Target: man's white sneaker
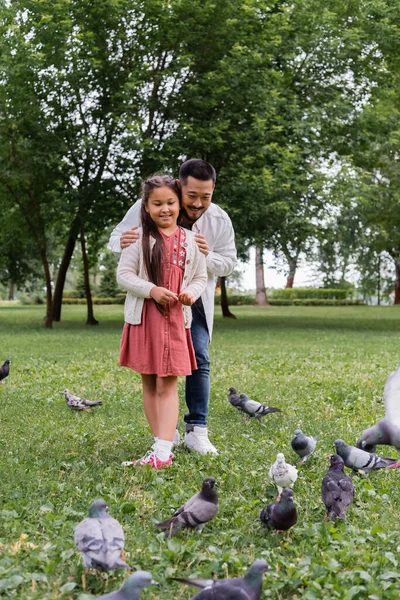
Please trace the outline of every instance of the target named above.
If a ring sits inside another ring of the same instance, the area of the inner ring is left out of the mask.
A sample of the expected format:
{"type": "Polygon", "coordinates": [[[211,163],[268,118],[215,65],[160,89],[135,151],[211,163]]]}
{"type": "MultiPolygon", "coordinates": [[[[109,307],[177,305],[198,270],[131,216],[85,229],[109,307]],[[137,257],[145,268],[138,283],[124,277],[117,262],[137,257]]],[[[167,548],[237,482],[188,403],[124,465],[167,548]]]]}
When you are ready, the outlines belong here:
{"type": "Polygon", "coordinates": [[[201,454],[206,454],[210,453],[214,454],[218,454],[218,451],[213,444],[209,441],[207,428],[205,427],[194,426],[194,430],[185,433],[184,446],[190,450],[198,451],[201,454]]]}
{"type": "Polygon", "coordinates": [[[176,429],[174,434],[173,441],[173,447],[180,445],[181,441],[180,434],[178,429],[176,429]]]}

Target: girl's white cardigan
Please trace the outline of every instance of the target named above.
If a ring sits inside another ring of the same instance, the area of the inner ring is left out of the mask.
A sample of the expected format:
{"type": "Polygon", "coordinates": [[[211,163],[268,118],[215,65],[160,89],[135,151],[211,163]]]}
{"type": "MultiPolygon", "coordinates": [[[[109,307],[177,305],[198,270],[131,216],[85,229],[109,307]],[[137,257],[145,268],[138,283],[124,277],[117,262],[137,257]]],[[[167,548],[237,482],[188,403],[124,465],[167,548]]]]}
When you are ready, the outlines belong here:
{"type": "MultiPolygon", "coordinates": [[[[141,323],[141,319],[144,299],[150,297],[150,291],[155,285],[148,280],[144,265],[142,243],[142,229],[139,228],[139,239],[128,247],[122,250],[117,272],[117,281],[127,292],[124,310],[124,316],[125,322],[135,325],[141,323]]],[[[188,292],[198,299],[206,287],[207,283],[207,272],[205,256],[199,250],[192,232],[185,229],[186,235],[186,255],[184,273],[181,292],[188,292]]],[[[192,318],[192,312],[191,307],[182,305],[185,327],[190,329],[192,318]]],[[[150,238],[150,249],[154,246],[155,242],[154,238],[150,238]]]]}

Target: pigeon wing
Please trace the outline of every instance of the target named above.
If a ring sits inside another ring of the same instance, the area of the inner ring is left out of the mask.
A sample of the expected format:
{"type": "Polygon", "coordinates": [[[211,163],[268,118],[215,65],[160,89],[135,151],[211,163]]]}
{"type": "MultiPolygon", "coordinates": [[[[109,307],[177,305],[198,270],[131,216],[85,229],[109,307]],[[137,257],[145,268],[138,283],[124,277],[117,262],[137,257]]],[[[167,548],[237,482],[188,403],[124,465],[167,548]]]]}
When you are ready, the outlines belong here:
{"type": "Polygon", "coordinates": [[[104,543],[103,548],[104,558],[103,560],[109,570],[118,566],[128,566],[119,559],[124,546],[124,533],[122,527],[116,519],[110,518],[106,519],[101,519],[101,525],[104,543]]]}
{"type": "Polygon", "coordinates": [[[241,395],[241,399],[243,400],[243,410],[250,415],[254,415],[256,412],[262,405],[258,402],[251,399],[244,395],[241,395]]]}
{"type": "Polygon", "coordinates": [[[193,596],[191,600],[252,600],[251,596],[242,588],[235,585],[233,581],[226,581],[217,585],[213,585],[202,590],[193,596]]]}
{"type": "Polygon", "coordinates": [[[384,388],[385,416],[387,421],[392,425],[400,429],[400,367],[389,375],[384,388]]]}
{"type": "Polygon", "coordinates": [[[86,518],[76,527],[74,537],[76,546],[83,556],[87,566],[91,566],[91,562],[92,558],[97,558],[103,546],[103,535],[98,519],[86,518]]]}

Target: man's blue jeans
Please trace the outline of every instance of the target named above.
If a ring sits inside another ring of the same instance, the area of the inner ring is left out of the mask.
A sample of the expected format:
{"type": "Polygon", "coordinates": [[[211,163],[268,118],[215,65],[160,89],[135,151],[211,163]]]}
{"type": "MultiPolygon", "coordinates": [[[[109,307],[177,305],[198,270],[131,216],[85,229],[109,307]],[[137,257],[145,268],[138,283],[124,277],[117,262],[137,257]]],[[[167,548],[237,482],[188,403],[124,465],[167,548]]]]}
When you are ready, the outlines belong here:
{"type": "Polygon", "coordinates": [[[194,425],[206,427],[206,421],[208,414],[210,387],[210,363],[208,350],[209,340],[209,334],[205,316],[203,304],[200,297],[192,307],[192,312],[193,318],[191,328],[191,333],[197,365],[197,370],[192,371],[192,375],[186,377],[185,398],[189,413],[185,415],[184,420],[188,425],[194,425]]]}

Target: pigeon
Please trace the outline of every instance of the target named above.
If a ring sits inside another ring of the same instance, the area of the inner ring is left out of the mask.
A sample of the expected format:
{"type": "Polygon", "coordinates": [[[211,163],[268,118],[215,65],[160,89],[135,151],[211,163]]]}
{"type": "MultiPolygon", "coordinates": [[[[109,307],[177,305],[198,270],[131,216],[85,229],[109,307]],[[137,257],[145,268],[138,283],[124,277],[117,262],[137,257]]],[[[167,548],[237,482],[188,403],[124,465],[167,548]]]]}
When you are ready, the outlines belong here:
{"type": "Polygon", "coordinates": [[[218,512],[218,496],[215,488],[217,485],[216,480],[212,477],[206,477],[203,482],[201,491],[192,497],[181,507],[176,511],[172,517],[155,525],[159,528],[165,531],[165,537],[176,535],[181,528],[194,528],[198,531],[202,531],[206,523],[214,518],[218,512]]]}
{"type": "Polygon", "coordinates": [[[374,444],[367,444],[369,443],[363,441],[362,438],[359,438],[356,443],[356,447],[370,453],[375,453],[377,449],[377,446],[374,444]]]}
{"type": "Polygon", "coordinates": [[[152,576],[150,572],[144,571],[137,571],[128,578],[120,590],[97,597],[97,600],[138,600],[144,587],[157,584],[152,580],[152,576]]]}
{"type": "Polygon", "coordinates": [[[256,560],[249,568],[244,577],[240,578],[230,578],[219,580],[195,578],[171,578],[172,580],[203,589],[192,597],[192,600],[259,600],[262,592],[262,574],[272,569],[266,560],[256,560]]]}
{"type": "Polygon", "coordinates": [[[228,399],[230,403],[241,411],[245,413],[250,417],[256,417],[259,421],[265,415],[270,413],[277,412],[281,412],[281,409],[267,406],[251,399],[245,394],[238,394],[236,389],[230,386],[228,399]]]}
{"type": "Polygon", "coordinates": [[[291,446],[301,459],[300,463],[304,463],[314,451],[317,443],[318,437],[307,436],[303,434],[301,430],[298,429],[294,431],[294,436],[291,442],[291,446]]]}
{"type": "Polygon", "coordinates": [[[261,510],[259,516],[259,520],[265,525],[271,529],[276,529],[278,533],[290,529],[297,521],[297,511],[293,500],[294,494],[291,489],[287,488],[282,493],[279,501],[271,504],[261,510]]]}
{"type": "Polygon", "coordinates": [[[368,473],[371,471],[386,468],[396,463],[396,459],[382,458],[375,454],[367,452],[363,450],[347,444],[341,439],[337,439],[334,443],[337,453],[343,460],[345,465],[349,468],[362,473],[368,473]]]}
{"type": "MultiPolygon", "coordinates": [[[[369,451],[370,446],[383,445],[392,445],[400,454],[400,367],[388,376],[384,389],[385,418],[363,432],[359,441],[362,449],[369,451]]],[[[390,468],[396,468],[400,466],[400,460],[390,466],[390,468]]]]}
{"type": "Polygon", "coordinates": [[[102,405],[102,401],[89,401],[74,395],[70,393],[68,389],[66,389],[62,392],[65,396],[66,402],[68,407],[73,410],[84,411],[88,411],[88,407],[98,406],[102,405]]]}
{"type": "Polygon", "coordinates": [[[269,476],[276,485],[278,489],[279,497],[284,488],[291,488],[297,479],[297,469],[293,466],[285,462],[285,458],[282,453],[278,453],[275,462],[271,467],[269,471],[269,476]]]}
{"type": "Polygon", "coordinates": [[[10,366],[11,362],[10,360],[6,360],[2,366],[0,368],[0,381],[4,380],[9,374],[10,366]]]}
{"type": "Polygon", "coordinates": [[[92,504],[89,510],[89,517],[80,522],[75,530],[75,545],[82,555],[86,567],[106,571],[119,568],[129,568],[129,565],[124,562],[120,556],[124,546],[124,533],[122,528],[118,521],[110,516],[107,512],[108,508],[105,500],[99,499],[92,504]]]}
{"type": "Polygon", "coordinates": [[[322,481],[322,499],[326,508],[327,517],[334,521],[337,519],[344,519],[346,515],[346,508],[353,502],[354,496],[354,489],[352,481],[350,477],[344,473],[344,461],[339,455],[335,454],[330,457],[330,467],[322,481]]]}

